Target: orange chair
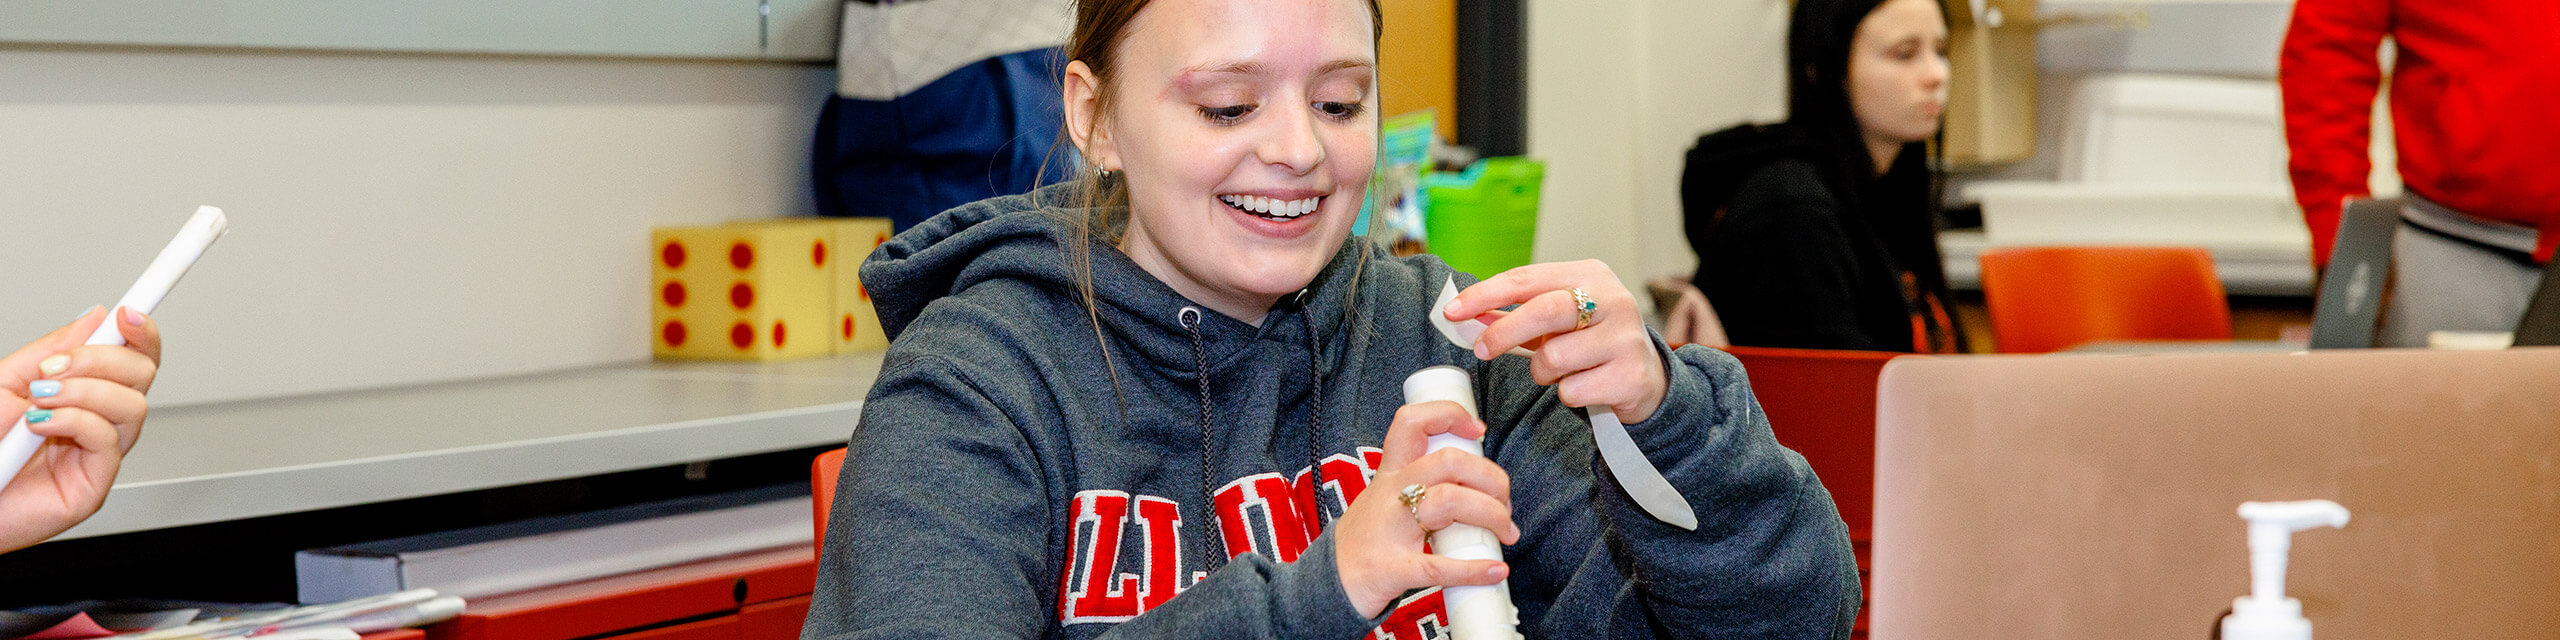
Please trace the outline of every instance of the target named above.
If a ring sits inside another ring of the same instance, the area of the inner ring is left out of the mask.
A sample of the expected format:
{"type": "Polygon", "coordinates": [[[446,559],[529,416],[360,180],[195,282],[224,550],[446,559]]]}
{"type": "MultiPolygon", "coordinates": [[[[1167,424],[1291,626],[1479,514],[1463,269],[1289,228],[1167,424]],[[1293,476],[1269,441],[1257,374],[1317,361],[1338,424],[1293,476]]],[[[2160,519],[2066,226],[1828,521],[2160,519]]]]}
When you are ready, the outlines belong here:
{"type": "MultiPolygon", "coordinates": [[[[1754,393],[1780,443],[1804,456],[1833,498],[1849,530],[1863,584],[1871,559],[1878,379],[1885,362],[1903,354],[1886,352],[1796,349],[1734,346],[1724,349],[1742,362],[1754,393]]],[[[1854,630],[1862,636],[1866,628],[1866,616],[1862,611],[1854,630]]]]}
{"type": "Polygon", "coordinates": [[[2229,340],[2232,336],[2229,305],[2208,252],[2198,248],[2156,247],[2020,247],[1991,249],[1980,256],[1982,287],[1998,349],[2007,353],[2041,353],[2062,350],[2085,342],[2108,340],[2229,340]]]}
{"type": "Polygon", "coordinates": [[[822,549],[833,496],[837,487],[839,475],[847,449],[840,448],[820,454],[812,463],[811,483],[813,512],[814,545],[822,549]]]}

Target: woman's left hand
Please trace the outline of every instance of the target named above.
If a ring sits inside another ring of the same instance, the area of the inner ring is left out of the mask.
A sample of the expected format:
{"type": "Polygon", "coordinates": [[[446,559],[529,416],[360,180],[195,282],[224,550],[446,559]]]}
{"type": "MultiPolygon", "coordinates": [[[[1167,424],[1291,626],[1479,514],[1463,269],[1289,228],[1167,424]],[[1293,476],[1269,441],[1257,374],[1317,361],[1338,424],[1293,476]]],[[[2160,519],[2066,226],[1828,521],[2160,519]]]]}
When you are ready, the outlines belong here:
{"type": "Polygon", "coordinates": [[[1626,424],[1640,423],[1653,415],[1667,394],[1667,373],[1632,296],[1608,265],[1594,259],[1574,262],[1533,264],[1505,271],[1461,291],[1457,299],[1440,312],[1451,321],[1476,318],[1488,324],[1475,347],[1478,358],[1489,360],[1515,347],[1531,348],[1531,373],[1536,383],[1556,386],[1560,401],[1571,407],[1607,406],[1626,424]],[[1577,288],[1594,304],[1586,325],[1573,290],[1577,288]],[[1517,309],[1506,313],[1499,308],[1517,304],[1517,309]]]}
{"type": "Polygon", "coordinates": [[[94,308],[76,321],[0,359],[0,418],[27,417],[29,431],[46,438],[16,477],[0,490],[0,553],[36,544],[81,522],[102,507],[126,452],[134,445],[149,407],[144,394],[156,376],[161,340],[154,320],[128,310],[105,312],[94,308]],[[127,345],[82,345],[101,322],[117,322],[127,345]]]}

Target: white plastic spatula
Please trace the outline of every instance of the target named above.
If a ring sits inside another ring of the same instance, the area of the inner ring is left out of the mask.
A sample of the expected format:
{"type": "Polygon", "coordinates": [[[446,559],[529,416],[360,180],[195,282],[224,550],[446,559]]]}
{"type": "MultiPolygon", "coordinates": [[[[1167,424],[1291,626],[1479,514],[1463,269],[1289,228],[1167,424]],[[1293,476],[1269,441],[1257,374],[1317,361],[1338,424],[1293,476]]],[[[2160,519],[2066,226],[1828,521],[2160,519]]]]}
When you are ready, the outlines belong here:
{"type": "MultiPolygon", "coordinates": [[[[1687,502],[1652,463],[1645,457],[1614,413],[1606,406],[1586,407],[1599,452],[1618,483],[1638,505],[1655,518],[1687,530],[1696,530],[1696,516],[1687,502]]],[[[1457,298],[1458,291],[1453,278],[1447,281],[1428,315],[1433,326],[1455,345],[1472,351],[1487,326],[1479,320],[1448,321],[1441,311],[1457,298]]],[[[1515,346],[1505,354],[1527,356],[1533,352],[1515,346]]]]}

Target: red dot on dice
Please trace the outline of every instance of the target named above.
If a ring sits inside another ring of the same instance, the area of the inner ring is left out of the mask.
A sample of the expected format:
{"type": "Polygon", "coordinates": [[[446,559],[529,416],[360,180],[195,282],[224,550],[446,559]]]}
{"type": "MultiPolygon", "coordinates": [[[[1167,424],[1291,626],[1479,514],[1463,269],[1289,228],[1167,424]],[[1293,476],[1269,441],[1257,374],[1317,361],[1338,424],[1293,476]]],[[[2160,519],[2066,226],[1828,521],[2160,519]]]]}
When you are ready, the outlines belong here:
{"type": "Polygon", "coordinates": [[[773,344],[776,348],[780,348],[784,346],[786,338],[786,328],[784,322],[776,321],[772,329],[772,338],[773,344]]]}
{"type": "Polygon", "coordinates": [[[755,293],[753,288],[750,284],[742,282],[734,285],[729,292],[730,303],[737,309],[744,310],[752,306],[755,300],[755,293]]]}
{"type": "Polygon", "coordinates": [[[848,314],[842,318],[841,329],[842,337],[847,340],[851,340],[854,337],[856,325],[854,315],[848,314]]]}
{"type": "Polygon", "coordinates": [[[670,281],[662,288],[661,298],[665,305],[672,308],[681,308],[687,300],[687,290],[680,281],[670,281]]]}
{"type": "Polygon", "coordinates": [[[826,263],[827,255],[827,244],[822,240],[813,242],[811,252],[813,266],[824,267],[826,263]]]}
{"type": "Polygon", "coordinates": [[[684,246],[679,242],[669,242],[662,248],[660,258],[667,268],[673,269],[680,268],[685,263],[687,256],[684,246]]]}
{"type": "Polygon", "coordinates": [[[749,269],[755,262],[755,252],[754,248],[744,243],[734,243],[731,248],[729,254],[729,260],[733,267],[740,270],[749,269]]]}
{"type": "Polygon", "coordinates": [[[754,329],[745,322],[740,322],[733,325],[730,334],[730,341],[737,349],[744,350],[754,346],[754,329]]]}
{"type": "Polygon", "coordinates": [[[661,330],[662,338],[669,347],[680,347],[686,342],[687,332],[685,325],[680,321],[671,320],[664,325],[661,330]]]}

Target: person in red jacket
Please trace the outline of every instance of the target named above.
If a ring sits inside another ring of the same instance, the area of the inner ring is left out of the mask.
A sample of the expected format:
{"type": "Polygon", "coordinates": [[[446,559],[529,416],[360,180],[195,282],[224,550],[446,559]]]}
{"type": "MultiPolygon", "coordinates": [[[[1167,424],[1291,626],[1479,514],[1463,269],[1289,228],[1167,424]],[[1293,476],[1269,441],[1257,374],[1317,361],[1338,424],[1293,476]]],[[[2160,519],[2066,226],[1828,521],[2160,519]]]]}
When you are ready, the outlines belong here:
{"type": "Polygon", "coordinates": [[[2370,110],[2384,76],[2378,47],[2387,35],[2397,44],[2396,60],[2388,78],[2399,173],[2409,195],[2394,242],[2393,300],[2385,310],[2382,342],[2391,346],[2422,346],[2430,330],[2512,330],[2560,237],[2560,106],[2560,3],[2549,0],[2297,0],[2281,56],[2279,73],[2294,189],[2312,233],[2315,263],[2326,265],[2345,199],[2368,195],[2370,110]]]}

